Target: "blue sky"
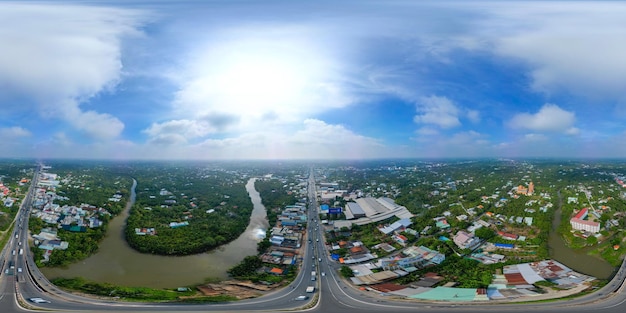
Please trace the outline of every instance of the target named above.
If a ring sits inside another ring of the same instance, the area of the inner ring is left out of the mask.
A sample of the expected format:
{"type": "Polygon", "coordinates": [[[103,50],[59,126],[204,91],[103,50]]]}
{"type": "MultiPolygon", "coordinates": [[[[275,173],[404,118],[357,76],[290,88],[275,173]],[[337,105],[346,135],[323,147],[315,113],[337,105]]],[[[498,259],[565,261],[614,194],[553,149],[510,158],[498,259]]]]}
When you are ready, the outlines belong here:
{"type": "Polygon", "coordinates": [[[479,157],[625,157],[626,149],[626,4],[621,2],[477,1],[133,1],[0,1],[0,157],[141,159],[319,159],[479,157]]]}

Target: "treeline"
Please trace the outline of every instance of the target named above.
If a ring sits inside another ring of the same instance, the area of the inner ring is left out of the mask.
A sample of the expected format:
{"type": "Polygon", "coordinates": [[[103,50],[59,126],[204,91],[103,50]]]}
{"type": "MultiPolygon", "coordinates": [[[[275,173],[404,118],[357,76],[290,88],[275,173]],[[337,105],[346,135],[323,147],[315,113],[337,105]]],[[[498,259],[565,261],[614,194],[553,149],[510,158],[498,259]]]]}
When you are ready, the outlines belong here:
{"type": "Polygon", "coordinates": [[[132,174],[138,182],[136,203],[132,208],[126,224],[125,237],[130,246],[141,252],[164,255],[187,255],[205,252],[236,239],[247,227],[252,209],[252,204],[245,188],[245,183],[234,173],[198,167],[166,167],[157,168],[145,167],[136,169],[132,174]],[[155,228],[157,235],[137,235],[134,228],[155,228]],[[168,226],[172,222],[188,222],[188,225],[175,228],[168,226]]]}
{"type": "Polygon", "coordinates": [[[270,225],[275,225],[277,221],[277,217],[285,206],[294,204],[298,201],[294,193],[288,194],[286,187],[285,189],[286,182],[278,179],[258,179],[255,183],[255,189],[259,192],[263,205],[266,207],[268,220],[270,225]]]}

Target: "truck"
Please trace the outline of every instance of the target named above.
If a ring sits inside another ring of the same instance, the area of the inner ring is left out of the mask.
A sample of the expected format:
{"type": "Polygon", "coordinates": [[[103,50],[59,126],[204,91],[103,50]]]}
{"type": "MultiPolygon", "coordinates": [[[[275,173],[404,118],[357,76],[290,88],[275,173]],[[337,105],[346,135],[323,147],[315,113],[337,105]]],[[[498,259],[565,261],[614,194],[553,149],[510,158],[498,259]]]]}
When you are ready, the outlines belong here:
{"type": "Polygon", "coordinates": [[[309,293],[313,293],[315,291],[315,287],[313,286],[309,286],[306,288],[306,292],[309,293]]]}

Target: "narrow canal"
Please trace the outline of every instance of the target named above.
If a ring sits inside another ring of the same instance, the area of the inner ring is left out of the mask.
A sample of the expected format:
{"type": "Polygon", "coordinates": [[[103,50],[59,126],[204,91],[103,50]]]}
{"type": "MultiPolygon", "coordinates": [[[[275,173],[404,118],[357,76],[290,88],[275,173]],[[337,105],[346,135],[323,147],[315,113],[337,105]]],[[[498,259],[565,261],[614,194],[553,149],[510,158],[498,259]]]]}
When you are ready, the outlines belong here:
{"type": "Polygon", "coordinates": [[[123,213],[116,217],[109,223],[107,235],[100,244],[99,251],[87,259],[64,268],[41,268],[42,272],[49,278],[64,277],[83,277],[94,282],[104,282],[128,286],[143,286],[157,288],[164,288],[193,285],[201,283],[207,278],[227,278],[226,270],[238,263],[246,256],[256,254],[257,245],[268,227],[265,208],[261,202],[260,194],[254,188],[255,177],[246,183],[246,189],[252,201],[253,209],[248,227],[242,235],[230,243],[212,251],[195,255],[180,257],[152,255],[139,253],[128,246],[124,238],[124,232],[125,222],[136,196],[135,191],[136,181],[133,182],[130,201],[123,213]]]}

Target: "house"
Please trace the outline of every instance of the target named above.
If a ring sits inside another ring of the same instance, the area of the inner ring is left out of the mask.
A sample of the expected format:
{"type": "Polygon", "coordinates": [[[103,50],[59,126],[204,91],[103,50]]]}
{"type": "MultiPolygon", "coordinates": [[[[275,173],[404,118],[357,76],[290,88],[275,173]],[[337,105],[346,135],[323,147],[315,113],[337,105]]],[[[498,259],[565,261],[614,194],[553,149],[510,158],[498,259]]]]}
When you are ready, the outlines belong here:
{"type": "Polygon", "coordinates": [[[507,233],[501,231],[497,231],[498,235],[503,238],[509,240],[517,240],[519,236],[515,234],[507,233]]]}
{"type": "Polygon", "coordinates": [[[278,245],[278,246],[282,245],[282,244],[285,239],[283,236],[272,236],[269,241],[273,245],[278,245]]]}
{"type": "Polygon", "coordinates": [[[474,234],[465,232],[466,231],[460,231],[454,236],[453,240],[454,242],[459,248],[464,249],[473,249],[480,245],[480,240],[479,238],[474,236],[474,234]]]}
{"type": "Polygon", "coordinates": [[[399,220],[388,226],[383,227],[379,228],[379,231],[386,235],[396,231],[402,231],[411,225],[412,225],[412,223],[409,218],[405,218],[399,220]]]}
{"type": "Polygon", "coordinates": [[[439,217],[434,219],[436,223],[436,227],[437,227],[440,229],[447,229],[451,227],[448,222],[445,218],[446,217],[439,217]]]}
{"type": "Polygon", "coordinates": [[[189,222],[185,221],[183,222],[170,222],[169,226],[171,227],[169,228],[177,228],[190,225],[189,224],[189,222]]]}
{"type": "Polygon", "coordinates": [[[395,235],[392,237],[395,241],[404,246],[407,244],[408,240],[409,239],[405,236],[400,234],[396,235],[395,235]]]}

